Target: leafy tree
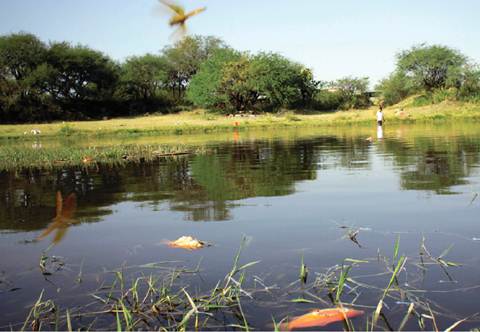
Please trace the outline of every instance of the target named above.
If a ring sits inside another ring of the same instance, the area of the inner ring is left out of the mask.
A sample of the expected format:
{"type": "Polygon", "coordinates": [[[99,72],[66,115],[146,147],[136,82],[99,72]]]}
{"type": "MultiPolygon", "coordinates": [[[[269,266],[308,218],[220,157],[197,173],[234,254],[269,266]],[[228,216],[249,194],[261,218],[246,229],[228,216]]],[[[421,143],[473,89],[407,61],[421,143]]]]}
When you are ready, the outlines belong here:
{"type": "Polygon", "coordinates": [[[317,90],[313,98],[312,105],[313,109],[317,110],[328,111],[334,111],[340,108],[343,102],[343,98],[339,91],[330,91],[324,88],[322,88],[317,90]]]}
{"type": "Polygon", "coordinates": [[[45,60],[47,49],[45,44],[32,34],[19,33],[0,37],[0,119],[2,122],[29,121],[35,121],[49,118],[46,114],[48,98],[42,97],[42,91],[35,87],[32,83],[32,75],[45,60]]]}
{"type": "Polygon", "coordinates": [[[224,66],[218,92],[219,94],[224,95],[227,102],[226,109],[233,109],[238,112],[244,111],[253,108],[257,101],[260,95],[256,85],[255,78],[252,68],[252,63],[248,55],[243,55],[240,59],[234,62],[229,62],[224,66]]]}
{"type": "Polygon", "coordinates": [[[186,96],[189,101],[198,106],[210,109],[224,109],[228,101],[225,94],[220,93],[220,86],[225,65],[239,60],[242,55],[238,52],[229,48],[217,49],[206,61],[202,63],[199,70],[192,78],[187,89],[186,96]]]}
{"type": "Polygon", "coordinates": [[[291,61],[278,54],[272,53],[262,53],[252,58],[252,75],[254,79],[255,88],[262,97],[262,101],[267,108],[274,109],[281,107],[292,107],[308,103],[311,99],[316,86],[312,73],[302,65],[291,61]]]}
{"type": "Polygon", "coordinates": [[[397,56],[397,68],[407,76],[412,78],[419,87],[428,91],[439,88],[446,88],[455,84],[456,78],[460,76],[467,62],[466,57],[458,51],[442,45],[436,45],[428,46],[423,44],[401,52],[397,56]]]}
{"type": "Polygon", "coordinates": [[[396,71],[386,78],[380,81],[376,88],[381,94],[386,105],[391,105],[399,102],[409,96],[415,89],[414,83],[412,79],[407,76],[404,72],[400,71],[396,71]]]}
{"type": "Polygon", "coordinates": [[[360,108],[365,107],[369,105],[369,99],[366,93],[368,91],[369,79],[366,77],[361,78],[351,77],[345,77],[338,80],[333,83],[333,87],[337,89],[342,98],[342,103],[341,107],[346,109],[353,108],[360,108]]]}
{"type": "Polygon", "coordinates": [[[169,67],[164,56],[148,54],[140,57],[131,57],[121,66],[120,79],[115,95],[123,101],[123,105],[127,106],[128,114],[144,113],[148,111],[157,111],[158,109],[167,110],[170,105],[166,91],[167,83],[167,79],[169,67]]]}
{"type": "Polygon", "coordinates": [[[31,34],[21,33],[4,36],[0,36],[0,67],[2,68],[0,73],[4,79],[14,79],[19,81],[27,77],[35,70],[37,66],[44,62],[47,50],[46,45],[40,41],[37,37],[31,34]]]}
{"type": "Polygon", "coordinates": [[[77,46],[73,47],[66,43],[55,43],[48,49],[46,66],[40,68],[39,78],[42,77],[47,80],[38,80],[45,83],[44,88],[55,100],[70,103],[89,100],[94,101],[111,98],[116,84],[118,80],[118,68],[111,59],[101,53],[82,46],[77,46]]]}
{"type": "Polygon", "coordinates": [[[201,63],[208,59],[216,50],[226,47],[225,43],[220,39],[210,36],[205,37],[199,36],[187,36],[173,45],[165,48],[162,51],[169,65],[168,78],[168,83],[173,95],[180,99],[183,97],[183,93],[189,83],[191,78],[196,74],[200,67],[201,63]]]}
{"type": "Polygon", "coordinates": [[[211,107],[219,109],[241,111],[261,107],[265,109],[277,109],[281,107],[294,107],[307,105],[311,101],[317,85],[310,70],[277,54],[271,53],[261,53],[255,56],[245,54],[241,55],[234,51],[225,49],[218,51],[202,65],[199,72],[191,81],[187,94],[188,98],[197,105],[205,107],[211,107]]]}
{"type": "Polygon", "coordinates": [[[462,77],[460,87],[458,90],[458,97],[462,99],[473,99],[480,100],[480,70],[478,66],[470,65],[466,66],[466,67],[462,77]]]}
{"type": "Polygon", "coordinates": [[[123,86],[124,93],[127,98],[148,100],[150,98],[154,97],[166,86],[168,66],[164,57],[148,54],[140,57],[131,57],[122,65],[121,72],[121,83],[123,86]]]}

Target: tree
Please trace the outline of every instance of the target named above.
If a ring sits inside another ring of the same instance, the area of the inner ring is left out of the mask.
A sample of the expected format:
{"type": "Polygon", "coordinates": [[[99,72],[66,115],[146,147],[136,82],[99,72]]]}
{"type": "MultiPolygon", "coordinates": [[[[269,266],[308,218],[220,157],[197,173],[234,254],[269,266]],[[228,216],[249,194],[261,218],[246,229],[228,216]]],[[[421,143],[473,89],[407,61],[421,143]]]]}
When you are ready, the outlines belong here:
{"type": "Polygon", "coordinates": [[[124,96],[128,99],[139,99],[148,100],[148,99],[156,96],[160,90],[166,86],[168,66],[165,57],[148,54],[140,57],[131,57],[122,65],[121,72],[121,77],[120,81],[123,86],[124,96]]]}
{"type": "Polygon", "coordinates": [[[311,101],[317,85],[310,70],[275,53],[261,53],[255,56],[240,53],[226,49],[218,51],[200,67],[200,71],[194,76],[187,91],[187,97],[197,105],[204,107],[211,107],[219,109],[241,111],[261,107],[265,109],[273,110],[282,107],[301,107],[307,105],[311,101]]]}
{"type": "Polygon", "coordinates": [[[346,109],[353,108],[360,108],[368,106],[370,102],[368,96],[365,94],[368,90],[369,81],[368,77],[359,78],[353,77],[345,77],[338,80],[333,83],[333,87],[336,88],[341,96],[342,101],[342,105],[341,107],[346,109]]]}
{"type": "Polygon", "coordinates": [[[460,80],[460,87],[458,90],[458,97],[462,99],[473,99],[480,100],[480,69],[475,65],[467,65],[463,74],[460,80]]]}
{"type": "Polygon", "coordinates": [[[6,79],[13,79],[19,81],[26,78],[29,75],[37,68],[37,66],[44,62],[47,50],[46,45],[40,41],[37,37],[31,34],[23,33],[18,33],[0,37],[0,64],[2,76],[6,79]]]}
{"type": "Polygon", "coordinates": [[[311,99],[316,87],[316,83],[313,79],[311,71],[300,64],[293,62],[278,54],[272,53],[261,53],[251,59],[252,65],[252,75],[254,78],[254,84],[266,108],[271,109],[277,109],[281,107],[286,107],[288,108],[297,106],[306,105],[311,99]]]}
{"type": "Polygon", "coordinates": [[[397,68],[407,76],[412,78],[417,85],[427,91],[431,91],[438,88],[447,88],[455,84],[455,78],[461,74],[467,62],[466,57],[458,51],[442,45],[436,45],[428,46],[423,44],[401,52],[397,56],[397,68]]]}
{"type": "Polygon", "coordinates": [[[92,50],[83,46],[77,46],[73,47],[67,43],[53,43],[48,51],[46,65],[39,68],[39,84],[43,83],[45,89],[56,101],[71,104],[83,101],[98,101],[111,98],[119,75],[117,65],[109,58],[100,52],[92,50]]]}
{"type": "Polygon", "coordinates": [[[19,33],[0,37],[0,119],[2,122],[33,121],[45,119],[49,118],[46,113],[48,101],[42,94],[42,91],[33,84],[32,75],[45,60],[47,49],[46,45],[33,35],[24,33],[19,33]]]}
{"type": "Polygon", "coordinates": [[[252,69],[252,63],[248,55],[243,55],[239,60],[227,63],[224,67],[222,73],[222,77],[218,91],[219,94],[223,94],[227,102],[226,109],[233,109],[238,112],[241,112],[253,108],[257,102],[260,95],[255,82],[256,77],[255,76],[252,69]]]}
{"type": "Polygon", "coordinates": [[[187,100],[198,106],[210,109],[224,109],[228,101],[225,94],[219,92],[223,74],[224,67],[228,64],[239,60],[242,55],[238,52],[229,48],[217,49],[206,61],[202,63],[197,73],[192,78],[188,86],[186,93],[187,100]]]}
{"type": "Polygon", "coordinates": [[[167,110],[166,106],[170,106],[166,91],[168,82],[167,79],[169,67],[164,56],[158,55],[147,54],[143,56],[128,58],[125,63],[121,66],[120,79],[116,92],[116,96],[123,102],[122,104],[127,107],[128,114],[143,113],[148,111],[167,110]]]}
{"type": "Polygon", "coordinates": [[[208,59],[216,50],[226,47],[225,43],[220,39],[210,36],[205,37],[199,36],[187,36],[172,46],[166,47],[162,51],[169,65],[168,78],[168,83],[174,97],[176,93],[176,99],[181,99],[185,90],[189,83],[191,78],[196,74],[200,67],[201,63],[208,59]]]}
{"type": "Polygon", "coordinates": [[[380,81],[376,88],[381,94],[384,101],[386,105],[392,105],[399,102],[409,96],[415,89],[414,83],[412,79],[407,76],[404,72],[400,71],[396,71],[386,78],[380,81]]]}

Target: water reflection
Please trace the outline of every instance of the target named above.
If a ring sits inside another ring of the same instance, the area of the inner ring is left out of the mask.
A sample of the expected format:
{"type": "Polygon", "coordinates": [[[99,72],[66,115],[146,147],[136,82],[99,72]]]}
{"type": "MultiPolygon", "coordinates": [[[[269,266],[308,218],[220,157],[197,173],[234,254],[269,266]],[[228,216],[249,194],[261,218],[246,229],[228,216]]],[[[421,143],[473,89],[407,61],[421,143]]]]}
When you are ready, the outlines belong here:
{"type": "Polygon", "coordinates": [[[52,222],[48,226],[37,238],[37,240],[41,240],[48,236],[52,232],[56,231],[55,235],[52,241],[55,244],[59,243],[63,238],[67,231],[69,226],[70,226],[79,222],[73,219],[76,210],[77,204],[77,198],[75,193],[70,193],[67,198],[63,200],[61,192],[57,190],[56,197],[56,215],[52,222]]]}
{"type": "MultiPolygon", "coordinates": [[[[202,155],[164,159],[151,163],[130,164],[124,167],[100,166],[94,169],[72,168],[48,172],[34,170],[0,173],[0,229],[14,231],[44,230],[40,239],[56,231],[53,241],[58,244],[70,225],[80,222],[94,222],[109,214],[113,205],[125,201],[146,202],[159,209],[165,203],[170,210],[182,212],[185,220],[200,221],[219,221],[232,219],[231,209],[242,199],[263,196],[280,196],[293,194],[299,181],[313,180],[323,176],[322,172],[329,169],[368,170],[372,169],[372,158],[377,157],[392,160],[395,167],[392,171],[399,177],[401,189],[431,191],[440,194],[451,193],[453,186],[465,183],[473,168],[479,164],[480,139],[476,137],[426,137],[403,139],[389,138],[382,140],[382,144],[369,144],[363,137],[333,136],[323,136],[312,139],[289,141],[255,141],[216,145],[209,153],[202,155]],[[63,202],[60,192],[69,193],[63,202]],[[57,215],[52,223],[51,216],[56,208],[57,215]]],[[[383,132],[377,132],[377,139],[383,137],[383,132]]]]}
{"type": "Polygon", "coordinates": [[[382,125],[378,125],[377,128],[377,138],[378,140],[382,140],[384,137],[383,127],[382,125]]]}
{"type": "Polygon", "coordinates": [[[451,137],[417,138],[414,142],[401,140],[385,140],[384,151],[392,155],[396,163],[399,167],[401,188],[407,190],[414,190],[431,191],[437,194],[451,194],[453,186],[465,184],[466,178],[472,174],[472,170],[479,164],[480,141],[479,138],[459,136],[460,137],[451,137]]]}

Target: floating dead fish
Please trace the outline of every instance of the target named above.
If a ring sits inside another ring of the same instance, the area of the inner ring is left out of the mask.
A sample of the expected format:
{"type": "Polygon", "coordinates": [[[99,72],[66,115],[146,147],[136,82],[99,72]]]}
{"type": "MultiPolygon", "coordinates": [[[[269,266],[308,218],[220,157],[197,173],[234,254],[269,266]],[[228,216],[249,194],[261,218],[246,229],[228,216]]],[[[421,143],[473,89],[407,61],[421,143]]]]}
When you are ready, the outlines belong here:
{"type": "Polygon", "coordinates": [[[206,242],[202,241],[199,240],[190,236],[183,236],[174,241],[170,241],[166,244],[170,247],[175,248],[179,248],[191,250],[195,250],[200,249],[206,246],[210,246],[206,242]]]}
{"type": "Polygon", "coordinates": [[[344,321],[344,320],[356,317],[364,314],[364,312],[359,310],[352,309],[346,308],[331,308],[327,309],[317,309],[303,315],[295,317],[287,323],[281,325],[281,328],[286,330],[301,329],[313,327],[322,327],[332,323],[344,321]]]}

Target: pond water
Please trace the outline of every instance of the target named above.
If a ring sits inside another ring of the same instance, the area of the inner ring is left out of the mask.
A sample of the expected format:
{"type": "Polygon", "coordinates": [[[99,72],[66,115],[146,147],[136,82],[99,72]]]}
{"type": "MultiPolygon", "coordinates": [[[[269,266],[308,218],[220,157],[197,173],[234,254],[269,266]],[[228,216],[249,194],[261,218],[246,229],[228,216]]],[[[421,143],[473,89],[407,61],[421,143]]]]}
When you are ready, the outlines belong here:
{"type": "MultiPolygon", "coordinates": [[[[317,287],[328,273],[338,273],[338,266],[345,262],[354,265],[348,273],[352,280],[370,285],[364,288],[348,281],[341,301],[353,303],[367,313],[352,320],[357,329],[364,329],[391,277],[382,258],[393,256],[395,240],[400,238],[397,259],[403,254],[408,258],[397,280],[407,295],[392,289],[392,297],[385,298],[384,317],[378,328],[398,328],[411,302],[418,301],[418,313],[429,313],[420,303],[428,303],[435,315],[437,327],[444,329],[459,320],[479,313],[480,281],[480,196],[480,132],[476,126],[413,126],[386,128],[380,133],[374,128],[359,132],[352,128],[326,131],[309,130],[308,135],[276,133],[270,137],[260,134],[233,133],[233,139],[206,144],[206,152],[198,155],[160,159],[150,163],[133,163],[118,167],[103,165],[87,168],[3,171],[0,176],[0,329],[20,328],[41,291],[62,308],[79,308],[95,300],[91,295],[110,271],[123,267],[129,279],[144,273],[157,273],[155,268],[145,272],[146,264],[154,262],[191,269],[199,268],[199,272],[182,279],[192,292],[208,291],[229,272],[243,239],[245,244],[240,257],[242,263],[261,261],[246,270],[246,287],[271,287],[271,291],[252,292],[252,298],[245,296],[243,310],[251,326],[261,329],[271,328],[272,316],[276,320],[302,314],[313,308],[326,308],[331,299],[317,287]],[[196,251],[169,248],[165,242],[189,234],[213,245],[196,251]],[[302,258],[309,270],[307,285],[302,287],[298,276],[302,258]],[[291,302],[299,296],[315,303],[291,302]],[[48,257],[43,268],[40,263],[43,253],[48,257]],[[422,239],[430,257],[421,249],[422,239]]],[[[457,328],[479,327],[480,320],[474,316],[457,328]]],[[[406,329],[419,329],[418,317],[407,320],[406,329]]],[[[95,328],[111,328],[110,320],[96,322],[95,328]]],[[[431,319],[424,318],[426,330],[433,327],[431,319]]],[[[344,329],[338,322],[325,329],[344,329]]],[[[85,322],[75,321],[75,326],[82,327],[85,322]]]]}

